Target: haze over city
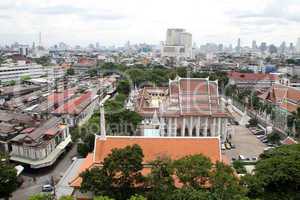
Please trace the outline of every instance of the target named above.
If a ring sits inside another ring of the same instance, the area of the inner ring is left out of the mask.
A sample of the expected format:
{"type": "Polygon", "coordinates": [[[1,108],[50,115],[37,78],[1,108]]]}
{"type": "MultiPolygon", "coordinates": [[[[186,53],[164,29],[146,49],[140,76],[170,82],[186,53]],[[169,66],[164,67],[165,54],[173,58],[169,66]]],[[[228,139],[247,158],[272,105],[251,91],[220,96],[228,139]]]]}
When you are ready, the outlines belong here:
{"type": "Polygon", "coordinates": [[[300,200],[300,4],[300,0],[0,0],[0,200],[208,200],[300,200]]]}
{"type": "Polygon", "coordinates": [[[296,0],[221,0],[212,0],[208,1],[202,0],[188,0],[184,1],[176,0],[153,1],[139,0],[128,0],[124,1],[114,0],[107,1],[99,0],[82,1],[78,0],[67,1],[55,0],[30,0],[22,1],[0,0],[0,18],[1,28],[0,32],[1,44],[9,44],[16,42],[30,44],[38,39],[38,33],[43,32],[43,45],[51,45],[62,41],[72,45],[86,45],[90,43],[100,42],[101,45],[122,45],[128,40],[134,43],[144,43],[157,44],[165,38],[165,29],[183,27],[193,34],[193,42],[200,44],[211,42],[227,44],[235,44],[238,37],[242,39],[242,45],[251,45],[251,40],[264,41],[278,45],[283,41],[294,43],[299,36],[300,16],[300,2],[296,0]]]}

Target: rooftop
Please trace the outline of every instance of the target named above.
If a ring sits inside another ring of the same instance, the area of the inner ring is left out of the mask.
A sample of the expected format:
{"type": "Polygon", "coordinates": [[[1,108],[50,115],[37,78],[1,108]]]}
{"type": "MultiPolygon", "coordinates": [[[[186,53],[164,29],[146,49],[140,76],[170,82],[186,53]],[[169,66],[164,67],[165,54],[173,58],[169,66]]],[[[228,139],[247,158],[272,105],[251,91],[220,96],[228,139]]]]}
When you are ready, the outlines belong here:
{"type": "Polygon", "coordinates": [[[81,183],[80,173],[95,166],[99,166],[103,162],[104,158],[108,156],[114,148],[122,148],[136,144],[142,148],[144,156],[144,160],[143,163],[146,164],[160,157],[169,157],[172,159],[178,159],[188,155],[202,154],[210,158],[212,162],[222,161],[220,146],[220,139],[217,137],[204,137],[198,138],[190,137],[146,137],[108,136],[104,139],[99,138],[101,137],[96,137],[94,153],[88,155],[85,160],[80,167],[78,173],[77,177],[69,183],[73,187],[79,187],[81,183]]]}

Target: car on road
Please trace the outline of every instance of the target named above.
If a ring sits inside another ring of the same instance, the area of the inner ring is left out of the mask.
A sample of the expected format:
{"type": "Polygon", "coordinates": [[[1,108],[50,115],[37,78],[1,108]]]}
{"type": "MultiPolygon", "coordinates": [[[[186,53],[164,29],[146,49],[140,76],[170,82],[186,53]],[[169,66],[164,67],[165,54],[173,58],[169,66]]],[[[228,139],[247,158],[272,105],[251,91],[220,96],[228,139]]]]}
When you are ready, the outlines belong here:
{"type": "Polygon", "coordinates": [[[44,185],[42,187],[42,192],[52,192],[54,189],[52,185],[48,184],[44,185]]]}
{"type": "Polygon", "coordinates": [[[239,160],[246,160],[246,158],[242,155],[240,155],[238,156],[239,160]]]}
{"type": "Polygon", "coordinates": [[[225,144],[223,142],[221,145],[221,149],[224,150],[226,150],[225,144]]]}

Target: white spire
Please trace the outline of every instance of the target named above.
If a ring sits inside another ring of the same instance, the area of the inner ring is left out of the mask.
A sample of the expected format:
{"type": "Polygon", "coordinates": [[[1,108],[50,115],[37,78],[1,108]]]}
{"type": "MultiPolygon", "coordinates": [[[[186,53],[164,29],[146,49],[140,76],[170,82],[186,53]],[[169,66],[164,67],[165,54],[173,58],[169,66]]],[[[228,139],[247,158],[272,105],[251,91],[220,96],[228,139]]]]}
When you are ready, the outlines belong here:
{"type": "Polygon", "coordinates": [[[100,106],[100,132],[101,136],[100,134],[100,139],[105,140],[106,138],[106,131],[105,122],[105,118],[104,107],[102,103],[100,106]]]}

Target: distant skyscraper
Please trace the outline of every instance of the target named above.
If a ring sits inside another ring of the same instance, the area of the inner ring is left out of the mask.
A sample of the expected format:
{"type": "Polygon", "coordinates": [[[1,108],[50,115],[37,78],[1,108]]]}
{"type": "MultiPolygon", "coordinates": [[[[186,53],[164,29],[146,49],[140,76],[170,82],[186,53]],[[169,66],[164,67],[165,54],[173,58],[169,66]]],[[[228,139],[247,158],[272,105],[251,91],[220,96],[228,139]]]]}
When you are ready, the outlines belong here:
{"type": "Polygon", "coordinates": [[[300,53],[300,38],[297,39],[296,49],[297,53],[300,53]]]}
{"type": "Polygon", "coordinates": [[[42,33],[40,31],[39,36],[39,46],[42,46],[42,33]]]}
{"type": "Polygon", "coordinates": [[[172,57],[178,59],[176,60],[183,58],[191,58],[192,56],[192,45],[193,47],[192,38],[192,34],[185,31],[185,29],[168,29],[167,32],[166,37],[166,41],[163,47],[162,48],[162,57],[172,57]]]}
{"type": "Polygon", "coordinates": [[[252,43],[252,50],[256,50],[257,48],[257,44],[255,40],[253,40],[252,43]]]}
{"type": "Polygon", "coordinates": [[[241,51],[241,40],[242,39],[238,38],[236,49],[237,53],[240,53],[241,51]]]}
{"type": "Polygon", "coordinates": [[[279,53],[284,54],[286,51],[286,42],[282,42],[279,48],[279,53]]]}
{"type": "Polygon", "coordinates": [[[270,54],[274,54],[277,53],[277,47],[275,45],[271,44],[269,47],[269,52],[270,54]]]}
{"type": "Polygon", "coordinates": [[[267,49],[267,43],[266,42],[262,42],[260,46],[260,51],[263,52],[267,51],[268,47],[267,49]]]}

